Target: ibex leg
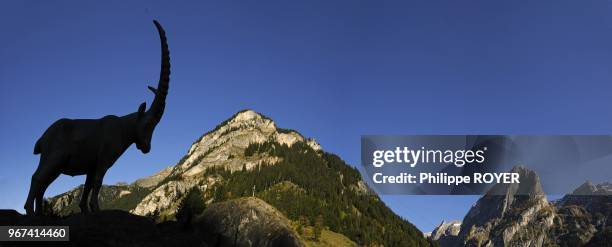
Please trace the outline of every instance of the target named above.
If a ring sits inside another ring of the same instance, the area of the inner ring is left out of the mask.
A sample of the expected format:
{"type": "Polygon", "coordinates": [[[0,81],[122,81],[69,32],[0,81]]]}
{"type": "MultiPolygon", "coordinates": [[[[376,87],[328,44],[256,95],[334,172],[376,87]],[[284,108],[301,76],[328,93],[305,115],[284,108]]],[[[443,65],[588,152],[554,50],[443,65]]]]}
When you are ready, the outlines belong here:
{"type": "Polygon", "coordinates": [[[57,172],[53,172],[53,171],[48,174],[44,176],[41,180],[38,188],[39,190],[36,195],[36,214],[38,215],[42,215],[43,211],[43,200],[44,194],[49,185],[58,177],[60,173],[56,171],[57,172]]]}
{"type": "Polygon", "coordinates": [[[90,192],[91,192],[93,180],[94,175],[92,173],[88,173],[86,179],[84,186],[82,191],[81,198],[79,205],[80,208],[82,213],[86,213],[89,212],[88,205],[87,205],[90,192]]]}

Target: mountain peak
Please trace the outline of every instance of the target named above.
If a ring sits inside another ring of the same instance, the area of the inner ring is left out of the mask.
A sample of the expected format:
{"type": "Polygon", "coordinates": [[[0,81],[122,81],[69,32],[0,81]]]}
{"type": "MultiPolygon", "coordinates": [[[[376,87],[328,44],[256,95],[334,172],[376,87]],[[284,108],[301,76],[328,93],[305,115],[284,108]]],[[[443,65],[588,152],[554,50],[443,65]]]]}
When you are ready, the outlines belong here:
{"type": "Polygon", "coordinates": [[[245,109],[234,114],[229,118],[218,125],[212,130],[203,135],[200,139],[193,143],[185,157],[176,167],[173,174],[185,177],[189,177],[200,174],[207,168],[213,166],[223,166],[230,170],[237,170],[242,169],[244,165],[249,170],[261,163],[274,164],[278,162],[277,157],[244,157],[244,151],[250,144],[261,143],[272,141],[284,145],[291,146],[298,142],[304,142],[314,150],[319,151],[322,147],[312,139],[308,139],[298,132],[293,130],[278,128],[272,119],[262,114],[250,109],[245,109]]]}
{"type": "Polygon", "coordinates": [[[462,222],[457,220],[447,222],[443,220],[432,232],[430,236],[431,239],[436,241],[442,246],[452,246],[457,241],[458,235],[460,231],[462,222]]]}
{"type": "Polygon", "coordinates": [[[612,195],[612,184],[609,183],[595,184],[589,181],[587,181],[577,188],[572,192],[572,195],[612,195]]]}
{"type": "MultiPolygon", "coordinates": [[[[464,218],[459,235],[461,245],[478,245],[477,242],[484,246],[512,246],[524,239],[523,232],[530,232],[541,235],[551,226],[554,215],[550,213],[552,209],[542,189],[538,175],[533,171],[523,166],[516,166],[510,171],[520,174],[520,184],[496,184],[482,197],[475,204],[469,211],[464,218]],[[512,225],[513,219],[521,219],[520,225],[512,225]],[[500,231],[503,234],[495,234],[500,231]],[[507,228],[508,224],[513,226],[507,228]]],[[[541,246],[542,239],[538,239],[534,246],[541,246]]],[[[531,246],[528,244],[518,244],[522,246],[531,246]]]]}
{"type": "Polygon", "coordinates": [[[512,168],[510,172],[519,174],[520,183],[506,184],[501,183],[493,186],[486,194],[489,195],[504,195],[509,197],[513,197],[516,195],[543,196],[544,194],[540,180],[538,175],[533,171],[522,165],[517,165],[512,168]]]}
{"type": "Polygon", "coordinates": [[[271,119],[267,117],[262,114],[250,109],[245,109],[240,111],[235,114],[230,118],[229,122],[245,122],[254,120],[265,119],[272,121],[271,119]]]}

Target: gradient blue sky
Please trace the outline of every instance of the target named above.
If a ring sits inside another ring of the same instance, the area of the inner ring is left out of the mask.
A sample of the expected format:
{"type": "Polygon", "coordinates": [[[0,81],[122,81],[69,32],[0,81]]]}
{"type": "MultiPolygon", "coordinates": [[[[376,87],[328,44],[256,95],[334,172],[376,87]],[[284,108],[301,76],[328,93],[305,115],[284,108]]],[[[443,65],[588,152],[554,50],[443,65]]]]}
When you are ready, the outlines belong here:
{"type": "MultiPolygon", "coordinates": [[[[107,114],[121,115],[135,111],[142,101],[152,102],[152,95],[145,87],[156,83],[159,71],[159,41],[151,19],[157,18],[167,30],[172,60],[172,78],[165,116],[155,131],[151,154],[143,155],[132,146],[107,174],[104,183],[128,182],[153,173],[178,161],[196,138],[240,109],[251,108],[271,117],[281,127],[291,128],[318,140],[326,150],[338,154],[351,164],[358,164],[361,134],[612,134],[612,1],[344,1],[206,1],[173,3],[156,1],[3,1],[0,5],[0,168],[0,208],[21,209],[38,159],[32,152],[35,141],[52,122],[59,118],[97,118],[107,114]]],[[[472,196],[382,196],[390,207],[424,231],[429,231],[443,219],[461,219],[476,198],[472,196]]],[[[84,177],[61,176],[47,191],[48,196],[58,194],[84,182],[84,177]]]]}

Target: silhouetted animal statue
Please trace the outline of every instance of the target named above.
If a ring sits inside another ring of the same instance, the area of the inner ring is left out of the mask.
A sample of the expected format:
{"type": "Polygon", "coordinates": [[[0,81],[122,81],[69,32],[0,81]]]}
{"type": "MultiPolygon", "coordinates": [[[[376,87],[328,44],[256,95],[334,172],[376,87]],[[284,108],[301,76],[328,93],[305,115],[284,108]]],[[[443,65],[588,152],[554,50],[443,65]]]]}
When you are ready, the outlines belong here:
{"type": "Polygon", "coordinates": [[[82,212],[88,212],[88,197],[91,191],[91,197],[89,204],[92,211],[99,211],[98,195],[106,172],[133,142],[145,154],[150,151],[150,145],[153,132],[164,112],[166,95],[168,91],[170,75],[170,62],[168,46],[164,30],[158,22],[153,20],[161,40],[161,68],[158,88],[147,87],[156,95],[148,111],[146,111],[146,102],[141,104],[136,112],[120,117],[112,115],[106,116],[100,119],[61,119],[52,124],[35,144],[34,154],[41,154],[38,168],[33,175],[27,200],[24,207],[28,215],[34,214],[34,202],[36,202],[35,214],[42,214],[42,204],[43,196],[48,186],[61,174],[73,176],[80,175],[86,175],[86,180],[79,205],[82,212]]]}

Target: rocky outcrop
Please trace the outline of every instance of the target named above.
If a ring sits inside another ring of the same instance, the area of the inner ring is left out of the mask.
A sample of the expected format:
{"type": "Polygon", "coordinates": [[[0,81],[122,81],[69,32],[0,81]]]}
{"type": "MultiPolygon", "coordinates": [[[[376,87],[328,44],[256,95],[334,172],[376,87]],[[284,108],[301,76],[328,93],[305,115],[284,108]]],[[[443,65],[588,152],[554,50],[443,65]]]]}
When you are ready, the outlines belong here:
{"type": "Polygon", "coordinates": [[[173,168],[174,167],[170,166],[151,176],[144,178],[139,179],[134,182],[135,185],[145,188],[151,188],[156,186],[165,179],[172,173],[173,168]]]}
{"type": "Polygon", "coordinates": [[[520,173],[520,183],[507,185],[499,184],[493,187],[469,210],[460,227],[459,233],[454,237],[448,223],[442,223],[432,234],[431,238],[438,241],[441,246],[587,246],[601,246],[596,243],[602,243],[611,238],[610,233],[610,216],[612,206],[611,187],[609,182],[597,185],[588,182],[580,186],[572,193],[555,202],[548,202],[540,184],[538,176],[534,172],[518,165],[511,171],[520,173]]]}
{"type": "Polygon", "coordinates": [[[541,246],[548,241],[548,230],[552,227],[554,218],[554,209],[548,202],[542,190],[539,178],[534,172],[521,166],[517,166],[511,170],[520,174],[520,184],[498,184],[494,186],[472,207],[464,218],[458,238],[458,245],[477,246],[541,246]]]}
{"type": "Polygon", "coordinates": [[[566,195],[555,203],[558,208],[566,206],[574,205],[583,207],[589,212],[593,214],[600,213],[606,215],[610,214],[610,204],[612,204],[612,184],[607,182],[605,183],[595,185],[588,181],[587,181],[570,194],[566,195]]]}
{"type": "Polygon", "coordinates": [[[458,235],[460,231],[461,227],[461,221],[452,221],[448,222],[442,221],[433,231],[429,237],[429,238],[438,242],[442,246],[451,246],[456,244],[458,240],[458,235]]]}
{"type": "Polygon", "coordinates": [[[242,198],[229,201],[212,204],[205,210],[203,214],[196,219],[194,225],[198,232],[202,234],[208,243],[215,246],[283,246],[289,247],[294,246],[304,246],[298,234],[291,228],[289,220],[274,208],[262,200],[252,197],[247,198],[242,198]]]}
{"type": "MultiPolygon", "coordinates": [[[[125,184],[119,184],[115,185],[103,185],[99,195],[100,206],[105,209],[110,209],[131,210],[142,200],[144,196],[150,192],[149,188],[144,188],[134,184],[129,185],[125,184]]],[[[74,189],[51,198],[47,200],[48,207],[56,214],[64,216],[69,215],[76,212],[80,212],[78,205],[80,201],[83,186],[82,185],[74,189]]]]}
{"type": "MultiPolygon", "coordinates": [[[[177,204],[175,203],[195,185],[193,180],[184,180],[180,181],[170,181],[161,185],[142,199],[134,209],[130,211],[132,213],[145,216],[158,214],[171,208],[177,204]]],[[[205,185],[204,190],[207,189],[205,185]]]]}
{"type": "Polygon", "coordinates": [[[265,162],[269,164],[273,164],[277,162],[273,157],[265,156],[245,157],[244,151],[251,143],[261,143],[271,140],[290,146],[297,142],[301,141],[305,142],[315,150],[320,150],[320,145],[312,139],[305,139],[302,135],[295,131],[277,128],[275,123],[270,119],[252,110],[246,110],[238,113],[218,126],[212,131],[204,135],[197,141],[193,143],[183,161],[177,165],[173,173],[180,176],[189,177],[198,175],[205,171],[206,168],[213,166],[222,166],[231,170],[239,170],[246,164],[246,169],[251,169],[257,165],[265,162]]]}
{"type": "Polygon", "coordinates": [[[596,195],[612,195],[612,183],[607,182],[600,184],[594,185],[591,181],[587,181],[579,187],[572,192],[571,195],[587,195],[591,196],[596,195]]]}
{"type": "Polygon", "coordinates": [[[552,242],[562,245],[569,246],[581,246],[588,242],[596,234],[597,230],[592,219],[592,215],[582,207],[573,205],[568,206],[564,206],[558,209],[555,221],[555,225],[550,231],[552,242]]]}
{"type": "Polygon", "coordinates": [[[604,183],[595,185],[587,181],[571,193],[567,195],[555,202],[557,213],[556,224],[551,234],[557,244],[577,246],[584,245],[589,245],[595,242],[599,239],[612,238],[609,231],[612,227],[612,222],[610,222],[612,211],[612,192],[610,183],[604,183]]]}
{"type": "Polygon", "coordinates": [[[212,176],[208,176],[200,179],[188,179],[172,180],[162,184],[142,199],[131,212],[137,215],[147,216],[148,215],[164,215],[171,216],[177,211],[178,203],[188,191],[195,187],[196,187],[205,194],[210,188],[220,181],[221,177],[212,176]]]}

